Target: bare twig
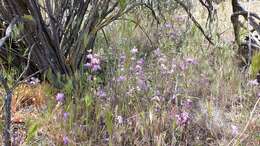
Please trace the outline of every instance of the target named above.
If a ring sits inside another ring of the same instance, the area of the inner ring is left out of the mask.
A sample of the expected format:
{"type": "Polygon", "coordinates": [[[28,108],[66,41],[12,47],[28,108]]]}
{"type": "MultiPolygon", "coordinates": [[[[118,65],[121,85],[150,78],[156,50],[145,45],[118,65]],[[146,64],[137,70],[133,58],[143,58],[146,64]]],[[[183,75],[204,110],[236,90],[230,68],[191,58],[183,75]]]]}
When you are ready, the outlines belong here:
{"type": "Polygon", "coordinates": [[[188,8],[183,2],[179,0],[174,0],[179,4],[181,5],[179,6],[183,6],[182,7],[186,12],[196,26],[201,32],[208,41],[210,44],[214,45],[214,44],[210,36],[207,35],[202,27],[195,18],[192,14],[188,8]]]}
{"type": "Polygon", "coordinates": [[[157,49],[156,48],[149,35],[141,25],[135,21],[131,19],[126,18],[122,18],[118,20],[125,20],[133,23],[138,26],[145,35],[149,41],[151,45],[153,48],[153,49],[157,49]]]}
{"type": "Polygon", "coordinates": [[[20,75],[16,81],[17,82],[19,82],[23,76],[24,76],[28,69],[30,64],[31,59],[31,55],[33,48],[35,45],[35,44],[31,46],[30,50],[28,55],[27,64],[24,70],[20,75]]]}
{"type": "Polygon", "coordinates": [[[234,146],[240,144],[238,142],[242,143],[240,142],[243,142],[238,140],[241,138],[248,128],[249,125],[253,117],[255,112],[257,109],[258,103],[260,102],[260,98],[259,97],[255,104],[251,112],[250,113],[249,119],[246,124],[241,133],[235,137],[229,142],[228,146],[230,146],[232,144],[234,146]]]}

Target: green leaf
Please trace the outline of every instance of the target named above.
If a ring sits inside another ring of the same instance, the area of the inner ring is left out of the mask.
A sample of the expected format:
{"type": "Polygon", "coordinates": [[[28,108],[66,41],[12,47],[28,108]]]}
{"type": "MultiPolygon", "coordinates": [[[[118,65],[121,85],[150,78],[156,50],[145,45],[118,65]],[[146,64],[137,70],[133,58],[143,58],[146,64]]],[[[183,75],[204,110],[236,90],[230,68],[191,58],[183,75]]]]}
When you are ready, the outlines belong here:
{"type": "Polygon", "coordinates": [[[119,4],[121,9],[124,10],[126,7],[126,0],[118,0],[119,4]]]}
{"type": "Polygon", "coordinates": [[[72,95],[73,91],[73,83],[71,79],[69,79],[67,83],[66,83],[64,87],[64,91],[69,95],[72,95]]]}
{"type": "Polygon", "coordinates": [[[27,145],[32,139],[35,135],[37,131],[38,127],[37,123],[33,123],[35,124],[32,124],[29,128],[26,140],[27,145]]]}
{"type": "Polygon", "coordinates": [[[111,111],[107,111],[109,112],[106,112],[105,117],[105,122],[109,135],[112,135],[113,123],[113,116],[111,111]]]}
{"type": "Polygon", "coordinates": [[[89,107],[93,102],[93,100],[91,96],[87,95],[86,95],[84,99],[85,101],[86,107],[89,107]]]}
{"type": "Polygon", "coordinates": [[[260,52],[256,54],[252,57],[252,62],[250,66],[250,72],[253,77],[255,77],[260,70],[260,52]]]}
{"type": "Polygon", "coordinates": [[[34,17],[33,19],[32,15],[23,15],[22,18],[28,21],[34,21],[34,17]]]}
{"type": "Polygon", "coordinates": [[[87,47],[88,39],[88,35],[89,34],[85,33],[83,35],[83,47],[86,48],[87,47]]]}

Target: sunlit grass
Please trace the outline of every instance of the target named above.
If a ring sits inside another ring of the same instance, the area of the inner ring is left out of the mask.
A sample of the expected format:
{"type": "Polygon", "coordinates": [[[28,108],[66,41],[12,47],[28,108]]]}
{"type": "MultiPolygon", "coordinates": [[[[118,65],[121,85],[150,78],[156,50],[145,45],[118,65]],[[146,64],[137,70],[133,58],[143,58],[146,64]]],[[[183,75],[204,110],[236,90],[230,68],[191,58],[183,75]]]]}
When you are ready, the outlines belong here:
{"type": "MultiPolygon", "coordinates": [[[[130,22],[125,21],[114,24],[105,30],[109,39],[109,47],[105,42],[103,35],[99,33],[98,44],[95,49],[97,54],[108,57],[103,59],[110,59],[107,68],[107,82],[103,85],[99,84],[100,76],[76,73],[66,84],[63,89],[57,89],[44,83],[34,86],[26,85],[17,88],[14,93],[14,104],[21,104],[21,99],[31,99],[35,102],[30,104],[34,110],[30,113],[20,111],[24,106],[14,112],[23,117],[22,121],[25,127],[24,131],[26,136],[20,142],[25,145],[123,145],[226,145],[237,135],[241,133],[248,120],[252,109],[259,96],[259,87],[249,83],[250,79],[247,72],[241,72],[235,61],[236,50],[233,50],[232,43],[221,40],[217,41],[215,46],[209,46],[207,42],[196,28],[190,23],[180,46],[176,45],[186,28],[168,20],[172,27],[162,24],[158,30],[147,26],[149,34],[153,39],[158,39],[156,44],[159,49],[153,50],[149,56],[145,57],[145,51],[150,49],[144,34],[130,22]],[[65,99],[57,98],[57,93],[63,93],[65,99]],[[175,28],[180,29],[179,33],[174,32],[175,28]],[[152,36],[159,32],[161,36],[152,36]],[[86,77],[90,77],[85,85],[86,77]]],[[[242,145],[253,144],[257,145],[259,141],[259,106],[249,124],[248,130],[240,137],[242,145]]],[[[218,26],[223,30],[227,26],[218,26]]],[[[188,18],[184,16],[184,20],[188,18]]]]}

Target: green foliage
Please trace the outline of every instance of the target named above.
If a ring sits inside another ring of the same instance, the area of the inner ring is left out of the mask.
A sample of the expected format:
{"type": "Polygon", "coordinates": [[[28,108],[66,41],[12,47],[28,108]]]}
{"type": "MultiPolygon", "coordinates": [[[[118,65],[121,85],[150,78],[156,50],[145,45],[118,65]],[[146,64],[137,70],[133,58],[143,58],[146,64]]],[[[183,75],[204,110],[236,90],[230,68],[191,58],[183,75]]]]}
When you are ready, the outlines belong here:
{"type": "Polygon", "coordinates": [[[73,86],[73,82],[70,78],[69,80],[68,78],[67,83],[66,82],[63,89],[65,93],[69,96],[72,96],[73,94],[73,90],[74,90],[73,86]]]}
{"type": "Polygon", "coordinates": [[[109,134],[112,135],[113,125],[113,115],[111,111],[107,111],[105,115],[105,123],[109,134]]]}
{"type": "Polygon", "coordinates": [[[105,122],[109,136],[109,140],[110,138],[109,142],[109,146],[112,146],[112,139],[113,125],[113,115],[111,111],[107,111],[105,115],[105,122]]]}
{"type": "Polygon", "coordinates": [[[260,70],[260,53],[256,53],[252,58],[252,62],[250,66],[250,72],[253,77],[255,77],[260,70]]]}
{"type": "Polygon", "coordinates": [[[30,142],[35,136],[37,132],[38,126],[38,124],[36,123],[31,123],[31,124],[28,131],[26,141],[27,144],[30,143],[30,142]]]}
{"type": "Polygon", "coordinates": [[[93,102],[93,100],[91,96],[87,95],[85,95],[84,99],[86,107],[89,107],[93,102]]]}
{"type": "Polygon", "coordinates": [[[124,10],[127,4],[127,1],[126,3],[127,0],[118,0],[119,2],[120,7],[123,11],[124,10]]]}
{"type": "Polygon", "coordinates": [[[32,15],[23,15],[23,17],[22,18],[28,21],[34,21],[34,17],[33,19],[32,15]]]}

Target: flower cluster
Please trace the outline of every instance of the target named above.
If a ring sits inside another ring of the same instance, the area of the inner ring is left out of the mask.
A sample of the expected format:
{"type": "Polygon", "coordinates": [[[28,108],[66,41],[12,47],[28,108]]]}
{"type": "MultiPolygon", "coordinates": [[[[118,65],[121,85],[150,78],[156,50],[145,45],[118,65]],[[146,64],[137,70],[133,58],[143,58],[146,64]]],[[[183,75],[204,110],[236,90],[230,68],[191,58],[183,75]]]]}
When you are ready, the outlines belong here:
{"type": "Polygon", "coordinates": [[[97,92],[96,93],[97,96],[100,97],[106,97],[107,95],[104,89],[102,88],[98,88],[97,92]]]}
{"type": "Polygon", "coordinates": [[[239,134],[239,132],[237,131],[239,131],[237,126],[233,125],[231,125],[232,135],[235,136],[239,134]]]}
{"type": "Polygon", "coordinates": [[[19,131],[14,131],[12,137],[12,144],[15,145],[22,145],[24,143],[25,135],[27,133],[19,131]]]}
{"type": "Polygon", "coordinates": [[[39,79],[35,77],[32,77],[28,80],[27,81],[28,83],[32,85],[36,85],[40,83],[40,80],[39,79]]]}
{"type": "Polygon", "coordinates": [[[156,58],[157,64],[159,66],[160,72],[164,75],[168,74],[172,74],[175,73],[175,72],[177,65],[175,57],[174,59],[173,57],[171,62],[170,62],[167,57],[160,49],[161,48],[157,48],[157,49],[153,51],[155,52],[153,52],[156,58]]]}
{"type": "Polygon", "coordinates": [[[190,119],[189,113],[185,112],[181,112],[181,113],[176,115],[176,121],[179,126],[184,126],[188,124],[190,119]]]}
{"type": "Polygon", "coordinates": [[[86,56],[87,60],[87,61],[84,65],[85,68],[90,69],[94,72],[99,71],[97,70],[101,70],[101,62],[99,56],[96,54],[89,54],[86,56]]]}
{"type": "Polygon", "coordinates": [[[194,65],[198,64],[197,60],[193,58],[189,57],[187,58],[185,58],[183,62],[179,65],[180,69],[184,71],[185,70],[187,70],[190,65],[194,65]]]}
{"type": "Polygon", "coordinates": [[[137,85],[137,89],[140,90],[146,91],[148,88],[148,87],[146,83],[145,75],[143,70],[144,60],[142,57],[140,60],[138,60],[135,66],[134,70],[135,70],[136,79],[137,83],[136,81],[137,85]]]}
{"type": "Polygon", "coordinates": [[[56,101],[60,103],[63,103],[65,101],[65,97],[64,93],[60,93],[62,92],[58,93],[57,93],[56,97],[56,101]]]}

